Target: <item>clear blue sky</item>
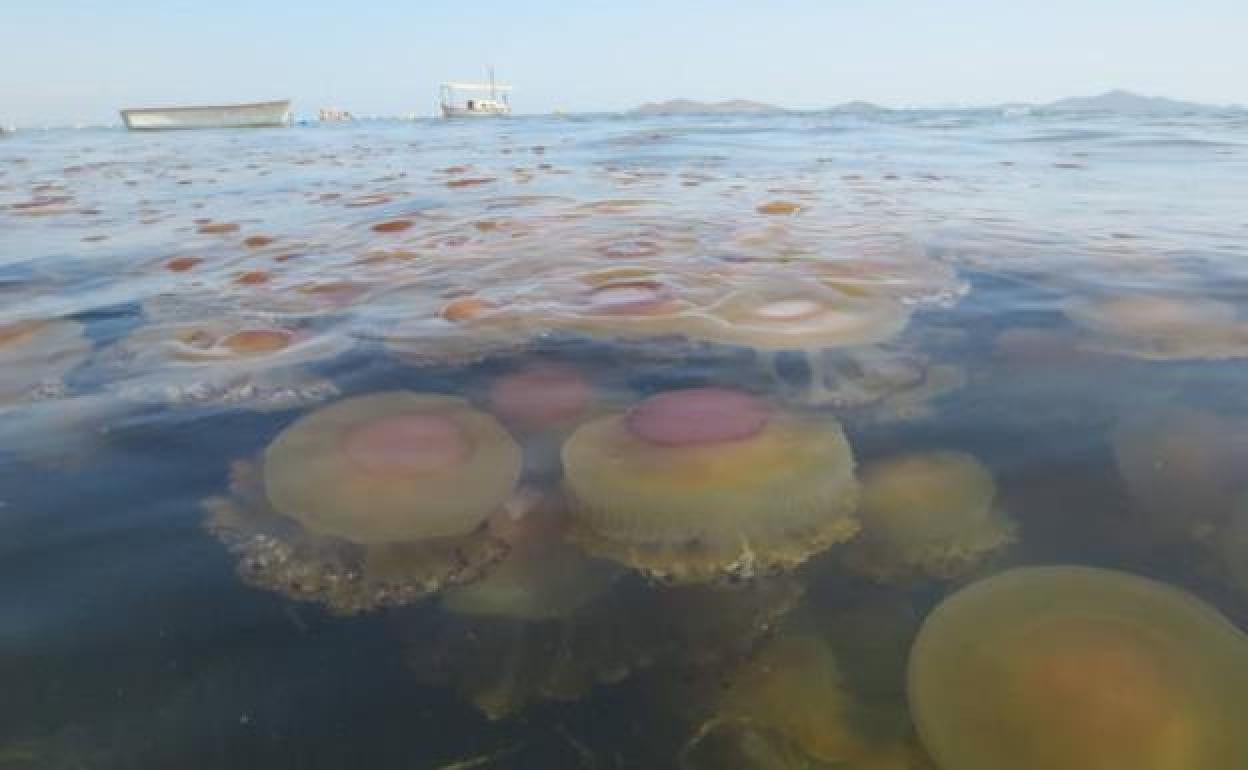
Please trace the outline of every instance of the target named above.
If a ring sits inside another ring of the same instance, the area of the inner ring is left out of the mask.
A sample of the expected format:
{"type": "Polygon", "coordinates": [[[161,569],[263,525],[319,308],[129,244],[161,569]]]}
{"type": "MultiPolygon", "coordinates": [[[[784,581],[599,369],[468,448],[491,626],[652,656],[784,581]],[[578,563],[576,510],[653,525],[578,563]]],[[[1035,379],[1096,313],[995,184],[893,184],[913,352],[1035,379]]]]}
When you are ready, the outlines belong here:
{"type": "Polygon", "coordinates": [[[334,104],[361,114],[432,113],[440,80],[480,78],[488,62],[518,88],[513,101],[521,112],[611,110],[676,96],[706,99],[751,98],[799,108],[862,99],[893,105],[938,105],[1047,100],[1121,87],[1146,93],[1220,103],[1248,103],[1248,0],[761,0],[751,3],[703,0],[582,0],[578,2],[471,0],[299,0],[4,0],[0,16],[0,122],[28,124],[112,121],[119,106],[292,97],[300,115],[334,104]]]}

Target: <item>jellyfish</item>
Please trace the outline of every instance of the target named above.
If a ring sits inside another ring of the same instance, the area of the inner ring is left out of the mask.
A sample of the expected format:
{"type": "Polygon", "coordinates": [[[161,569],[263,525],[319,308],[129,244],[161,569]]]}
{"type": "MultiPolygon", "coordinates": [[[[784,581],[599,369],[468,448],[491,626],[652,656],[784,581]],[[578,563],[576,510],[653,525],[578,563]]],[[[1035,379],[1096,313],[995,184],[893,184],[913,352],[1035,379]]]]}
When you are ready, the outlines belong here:
{"type": "Polygon", "coordinates": [[[571,432],[583,422],[607,409],[605,401],[589,377],[576,367],[564,363],[542,362],[526,365],[491,382],[487,396],[488,408],[524,445],[526,470],[535,477],[557,477],[561,470],[559,452],[564,441],[571,432]]]}
{"type": "Polygon", "coordinates": [[[566,617],[608,590],[623,571],[616,563],[590,556],[566,541],[567,518],[560,502],[545,501],[518,511],[505,509],[493,515],[489,522],[489,532],[509,546],[507,556],[480,579],[471,583],[446,589],[441,596],[441,605],[456,614],[508,618],[520,621],[539,621],[566,617]]]}
{"type": "Polygon", "coordinates": [[[241,406],[259,411],[291,409],[323,401],[337,395],[339,390],[328,380],[305,371],[303,365],[330,358],[348,350],[353,344],[348,337],[332,332],[316,332],[256,318],[226,318],[220,319],[157,324],[143,327],[102,354],[101,365],[113,375],[115,392],[122,398],[133,402],[191,406],[241,406]]]}
{"type": "Polygon", "coordinates": [[[1013,569],[970,585],[944,601],[926,618],[911,652],[908,675],[909,700],[920,738],[940,767],[959,770],[1106,770],[1174,770],[1248,767],[1248,734],[1241,728],[1248,703],[1248,638],[1213,608],[1181,590],[1131,574],[1097,568],[1054,566],[1013,569]]]}
{"type": "Polygon", "coordinates": [[[807,281],[782,281],[768,279],[748,281],[745,286],[712,307],[693,332],[694,336],[708,341],[751,349],[773,371],[775,380],[782,380],[776,369],[776,358],[781,353],[797,354],[805,357],[813,374],[806,401],[812,405],[834,404],[841,396],[838,382],[829,383],[824,375],[824,357],[828,351],[845,351],[885,342],[899,335],[907,326],[911,312],[900,302],[885,295],[853,293],[807,281]]]}
{"type": "Polygon", "coordinates": [[[698,337],[698,324],[707,308],[724,296],[728,288],[719,277],[710,273],[635,265],[626,265],[574,274],[569,281],[551,283],[527,299],[526,313],[534,314],[538,322],[554,330],[574,332],[600,339],[621,340],[672,337],[698,337]]]}
{"type": "Polygon", "coordinates": [[[650,397],[625,413],[610,415],[581,426],[563,446],[564,482],[572,500],[575,539],[590,552],[620,561],[656,579],[677,583],[743,579],[792,568],[832,544],[850,539],[859,528],[853,516],[858,496],[852,452],[839,424],[828,418],[813,418],[784,411],[759,398],[737,390],[708,387],[666,392],[650,397]]]}
{"type": "Polygon", "coordinates": [[[549,701],[573,702],[586,696],[595,687],[618,684],[645,670],[686,671],[709,670],[746,653],[796,606],[801,594],[800,584],[784,576],[731,587],[708,586],[658,587],[626,574],[589,601],[557,617],[526,618],[487,613],[455,612],[438,617],[399,617],[398,633],[405,641],[405,659],[419,682],[451,688],[491,720],[514,716],[532,704],[549,701]]]}
{"type": "Polygon", "coordinates": [[[1248,357],[1248,323],[1239,319],[1235,305],[1205,298],[1178,298],[1144,295],[1128,295],[1119,297],[1084,301],[1070,305],[1066,312],[1071,321],[1090,335],[1084,344],[1088,349],[1107,354],[1150,360],[1185,360],[1204,359],[1219,360],[1248,357]]]}
{"type": "Polygon", "coordinates": [[[809,379],[791,382],[771,360],[771,370],[787,400],[810,407],[828,406],[860,410],[881,422],[927,417],[932,413],[931,402],[964,386],[967,379],[962,368],[953,364],[935,363],[925,356],[889,347],[870,346],[841,349],[825,349],[804,356],[810,368],[809,379]]]}
{"type": "Polygon", "coordinates": [[[82,325],[72,320],[27,320],[0,324],[0,407],[59,397],[65,393],[64,377],[87,358],[91,350],[91,345],[84,335],[82,325]]]}
{"type": "Polygon", "coordinates": [[[486,527],[487,520],[514,500],[521,462],[519,447],[492,417],[451,396],[398,391],[348,398],[302,417],[275,438],[258,462],[237,462],[232,473],[231,496],[209,500],[207,527],[237,555],[245,582],[299,599],[317,601],[342,614],[414,602],[447,586],[475,580],[507,553],[507,544],[486,527]]]}
{"type": "Polygon", "coordinates": [[[974,456],[960,451],[940,450],[889,458],[864,465],[860,475],[862,486],[859,514],[862,529],[859,537],[847,547],[845,562],[851,569],[881,582],[919,578],[950,580],[962,576],[1017,540],[1017,527],[999,508],[995,484],[989,471],[974,456]]]}
{"type": "Polygon", "coordinates": [[[1248,419],[1184,407],[1172,407],[1153,414],[1141,415],[1122,421],[1112,433],[1112,446],[1119,471],[1131,500],[1134,511],[1147,526],[1147,531],[1132,531],[1132,535],[1163,542],[1199,541],[1207,538],[1228,515],[1239,498],[1248,488],[1248,419]]]}
{"type": "Polygon", "coordinates": [[[403,288],[382,298],[380,302],[394,305],[393,311],[383,312],[383,316],[395,320],[379,331],[387,351],[405,363],[416,366],[460,365],[474,363],[494,356],[519,352],[530,346],[538,331],[535,327],[510,313],[501,301],[474,292],[448,298],[420,289],[403,288]]]}
{"type": "Polygon", "coordinates": [[[1222,577],[1228,579],[1232,586],[1248,597],[1248,487],[1241,494],[1224,526],[1216,532],[1216,537],[1212,538],[1213,550],[1224,573],[1222,577]]]}
{"type": "Polygon", "coordinates": [[[783,629],[747,657],[710,677],[686,686],[674,708],[702,715],[678,753],[678,765],[685,770],[791,770],[823,768],[851,768],[855,770],[917,770],[918,753],[903,732],[882,736],[871,733],[870,716],[845,682],[842,663],[826,639],[816,634],[783,629]]]}

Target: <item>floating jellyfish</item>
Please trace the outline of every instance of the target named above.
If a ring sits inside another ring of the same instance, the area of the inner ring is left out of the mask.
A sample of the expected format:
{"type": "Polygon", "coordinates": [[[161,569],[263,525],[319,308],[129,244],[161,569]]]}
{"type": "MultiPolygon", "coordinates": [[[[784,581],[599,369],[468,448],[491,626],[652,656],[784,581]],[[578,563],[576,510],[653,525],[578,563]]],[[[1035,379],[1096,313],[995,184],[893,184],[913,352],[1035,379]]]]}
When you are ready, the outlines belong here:
{"type": "Polygon", "coordinates": [[[569,282],[547,285],[528,298],[526,312],[536,315],[538,321],[551,329],[581,333],[596,338],[623,339],[670,337],[697,337],[703,315],[710,306],[725,295],[728,286],[711,273],[637,266],[621,266],[576,274],[569,282]]]}
{"type": "Polygon", "coordinates": [[[885,459],[864,466],[860,474],[862,488],[859,514],[862,530],[858,538],[850,544],[844,557],[849,568],[882,582],[916,578],[951,580],[966,574],[1017,540],[1017,528],[1011,519],[999,509],[995,484],[989,471],[970,454],[954,451],[934,451],[885,459]]]}
{"type": "Polygon", "coordinates": [[[384,317],[394,316],[395,321],[380,330],[381,339],[390,353],[404,362],[416,366],[465,365],[499,355],[518,352],[529,346],[537,335],[538,329],[507,312],[503,302],[475,294],[465,294],[448,299],[424,290],[402,289],[383,298],[379,302],[394,305],[394,311],[383,311],[384,317]]]}
{"type": "MultiPolygon", "coordinates": [[[[910,312],[903,304],[887,296],[854,294],[808,282],[770,280],[752,281],[710,309],[692,334],[707,341],[748,348],[756,352],[772,370],[776,370],[776,358],[781,353],[799,354],[807,359],[811,371],[818,374],[811,379],[807,402],[815,405],[834,404],[841,395],[836,384],[829,385],[823,374],[823,360],[828,351],[843,351],[884,342],[900,334],[908,324],[910,312]]],[[[782,380],[777,370],[774,379],[782,380]]]]}
{"type": "Polygon", "coordinates": [[[1084,567],[1036,567],[1011,570],[975,583],[948,598],[926,618],[913,648],[909,665],[909,700],[920,738],[939,766],[951,770],[1106,770],[1174,770],[1248,767],[1248,733],[1241,728],[1248,705],[1248,639],[1216,610],[1181,590],[1131,574],[1084,567]]]}
{"type": "Polygon", "coordinates": [[[350,338],[333,332],[317,332],[275,324],[266,320],[241,318],[156,324],[141,328],[103,354],[102,364],[115,375],[117,395],[130,401],[188,406],[241,406],[262,411],[290,409],[326,400],[339,394],[332,382],[302,370],[302,365],[331,358],[348,350],[353,344],[350,338]]]}
{"type": "Polygon", "coordinates": [[[594,687],[619,683],[640,671],[660,667],[677,671],[707,669],[745,654],[799,601],[801,586],[789,578],[768,579],[734,587],[702,586],[659,588],[627,574],[590,601],[557,618],[512,618],[498,613],[448,614],[439,619],[421,615],[398,629],[406,642],[406,660],[420,682],[452,688],[491,720],[512,716],[534,703],[545,701],[575,701],[587,695],[594,687]]]}
{"type": "Polygon", "coordinates": [[[91,345],[84,335],[82,325],[72,320],[27,320],[0,325],[0,408],[10,405],[54,398],[65,394],[64,377],[87,358],[91,350],[91,345]]]}
{"type": "Polygon", "coordinates": [[[1239,318],[1236,307],[1231,304],[1204,298],[1178,298],[1144,295],[1129,295],[1072,304],[1066,312],[1071,321],[1090,334],[1084,346],[1101,353],[1151,360],[1230,359],[1248,357],[1248,323],[1239,318]]]}
{"type": "Polygon", "coordinates": [[[615,559],[657,579],[678,583],[747,578],[792,568],[828,546],[851,538],[859,527],[852,514],[859,499],[852,452],[838,422],[789,413],[745,392],[709,387],[666,392],[647,399],[624,414],[611,415],[583,425],[566,441],[563,451],[565,483],[572,500],[576,540],[592,553],[615,559]]]}
{"type": "Polygon", "coordinates": [[[443,395],[391,392],[346,399],[307,415],[284,430],[264,451],[262,462],[235,464],[231,497],[209,500],[208,529],[222,539],[240,559],[240,572],[248,583],[299,599],[320,601],[336,612],[349,613],[412,602],[448,586],[474,580],[506,554],[507,545],[484,524],[512,500],[520,471],[520,449],[497,421],[457,398],[443,395]]]}
{"type": "Polygon", "coordinates": [[[1248,486],[1248,419],[1221,415],[1189,408],[1170,408],[1163,411],[1126,420],[1113,431],[1112,444],[1119,471],[1130,496],[1134,512],[1146,522],[1148,531],[1131,533],[1165,541],[1192,541],[1206,539],[1228,514],[1248,486]]]}
{"type": "Polygon", "coordinates": [[[735,293],[713,308],[704,335],[711,340],[768,351],[785,350],[815,350],[873,344],[887,341],[901,332],[908,324],[909,313],[902,304],[886,297],[857,295],[830,288],[795,282],[771,281],[750,286],[735,293]]]}

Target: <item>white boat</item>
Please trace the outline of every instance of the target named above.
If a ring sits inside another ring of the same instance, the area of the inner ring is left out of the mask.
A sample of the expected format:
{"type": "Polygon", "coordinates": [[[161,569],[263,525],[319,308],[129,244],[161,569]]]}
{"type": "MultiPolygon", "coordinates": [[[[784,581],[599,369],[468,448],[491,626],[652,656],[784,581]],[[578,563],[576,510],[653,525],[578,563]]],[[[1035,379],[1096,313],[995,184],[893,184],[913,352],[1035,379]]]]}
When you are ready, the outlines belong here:
{"type": "Polygon", "coordinates": [[[513,87],[495,83],[493,69],[491,69],[489,83],[444,83],[441,87],[441,109],[443,117],[497,117],[511,114],[511,107],[507,96],[513,87]],[[488,94],[488,96],[475,96],[475,94],[488,94]]]}
{"type": "Polygon", "coordinates": [[[291,104],[289,100],[267,102],[211,106],[196,106],[125,109],[120,113],[127,128],[133,130],[154,130],[267,127],[289,125],[291,118],[291,104]]]}
{"type": "Polygon", "coordinates": [[[349,111],[338,108],[330,107],[319,110],[318,119],[321,122],[349,122],[355,119],[349,111]]]}

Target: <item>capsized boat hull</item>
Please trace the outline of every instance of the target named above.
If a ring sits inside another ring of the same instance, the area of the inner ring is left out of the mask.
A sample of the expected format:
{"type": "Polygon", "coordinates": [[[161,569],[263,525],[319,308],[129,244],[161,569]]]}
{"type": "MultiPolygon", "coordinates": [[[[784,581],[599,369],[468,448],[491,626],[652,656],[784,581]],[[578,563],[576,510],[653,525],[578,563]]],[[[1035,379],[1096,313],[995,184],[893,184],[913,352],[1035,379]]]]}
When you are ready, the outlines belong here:
{"type": "Polygon", "coordinates": [[[289,100],[267,102],[211,106],[198,106],[126,109],[121,111],[122,119],[129,130],[160,130],[269,127],[289,125],[291,117],[291,104],[289,100]]]}

